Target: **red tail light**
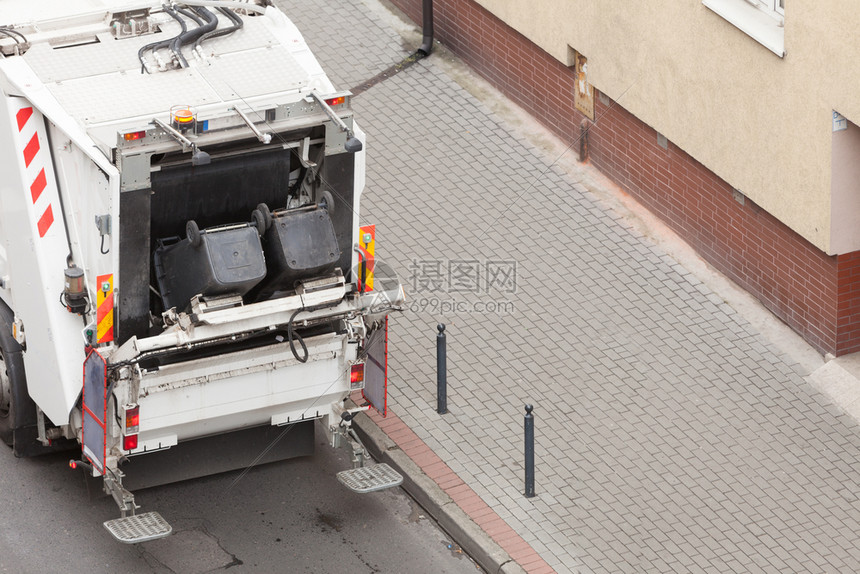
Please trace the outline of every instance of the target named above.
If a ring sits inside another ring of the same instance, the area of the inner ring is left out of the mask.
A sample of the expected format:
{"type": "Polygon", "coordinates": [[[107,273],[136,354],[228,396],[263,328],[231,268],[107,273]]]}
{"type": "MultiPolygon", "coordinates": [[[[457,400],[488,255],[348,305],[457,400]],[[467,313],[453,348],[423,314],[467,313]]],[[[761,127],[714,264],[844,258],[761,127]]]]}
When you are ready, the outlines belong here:
{"type": "Polygon", "coordinates": [[[139,405],[125,405],[125,434],[133,434],[139,432],[139,405]]]}
{"type": "Polygon", "coordinates": [[[138,437],[137,433],[132,435],[127,435],[123,437],[123,450],[128,451],[136,449],[138,446],[138,437]]]}
{"type": "Polygon", "coordinates": [[[124,134],[123,136],[126,141],[132,141],[142,139],[146,136],[146,130],[142,131],[130,132],[124,134]]]}
{"type": "Polygon", "coordinates": [[[350,378],[350,383],[353,384],[363,382],[364,378],[364,363],[357,363],[352,365],[351,369],[350,378]]]}

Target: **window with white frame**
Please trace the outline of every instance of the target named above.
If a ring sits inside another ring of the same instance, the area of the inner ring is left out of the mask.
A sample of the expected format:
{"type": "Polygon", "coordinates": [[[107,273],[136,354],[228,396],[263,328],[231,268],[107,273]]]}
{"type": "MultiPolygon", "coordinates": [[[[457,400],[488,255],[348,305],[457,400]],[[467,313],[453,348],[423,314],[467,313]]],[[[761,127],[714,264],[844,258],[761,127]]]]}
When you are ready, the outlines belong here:
{"type": "Polygon", "coordinates": [[[770,12],[779,17],[784,17],[784,10],[785,0],[750,0],[754,3],[757,3],[763,11],[770,12]]]}
{"type": "Polygon", "coordinates": [[[784,41],[784,24],[785,0],[702,0],[702,4],[726,20],[780,57],[785,56],[784,41]]]}

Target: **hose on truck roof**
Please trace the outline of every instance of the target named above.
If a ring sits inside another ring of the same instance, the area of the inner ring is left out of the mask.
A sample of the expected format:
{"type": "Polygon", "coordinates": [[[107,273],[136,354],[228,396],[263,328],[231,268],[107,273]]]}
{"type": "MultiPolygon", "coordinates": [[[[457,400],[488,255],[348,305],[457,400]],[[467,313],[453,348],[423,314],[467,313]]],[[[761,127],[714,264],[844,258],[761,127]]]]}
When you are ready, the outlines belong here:
{"type": "Polygon", "coordinates": [[[17,44],[26,43],[27,41],[25,36],[21,33],[15,30],[3,26],[0,30],[0,34],[13,39],[17,44]]]}
{"type": "Polygon", "coordinates": [[[218,30],[212,30],[207,32],[197,39],[194,45],[194,51],[200,51],[202,42],[208,39],[233,33],[243,27],[243,22],[240,17],[227,8],[219,7],[218,10],[233,22],[233,26],[218,30]]]}
{"type": "Polygon", "coordinates": [[[181,31],[178,35],[166,40],[151,43],[141,47],[137,54],[142,66],[141,73],[150,73],[144,55],[150,49],[155,55],[158,50],[168,46],[182,69],[188,67],[188,63],[181,50],[183,46],[194,40],[193,50],[201,51],[201,42],[207,39],[233,33],[243,27],[242,19],[228,8],[219,6],[218,10],[233,22],[232,26],[218,30],[218,16],[203,6],[195,8],[188,2],[189,9],[179,7],[175,10],[167,5],[163,6],[164,11],[176,20],[181,25],[181,31]],[[189,30],[181,15],[190,19],[197,24],[196,28],[189,30]]]}
{"type": "Polygon", "coordinates": [[[174,39],[171,44],[171,49],[176,55],[181,67],[185,68],[188,67],[188,63],[181,52],[182,46],[188,42],[199,39],[200,37],[209,32],[214,31],[217,26],[218,20],[217,16],[205,7],[192,8],[190,12],[180,8],[176,10],[185,15],[193,20],[198,24],[197,28],[184,32],[174,39]],[[194,16],[198,16],[205,20],[205,25],[200,19],[194,16]]]}
{"type": "MultiPolygon", "coordinates": [[[[183,41],[183,37],[190,33],[184,25],[182,32],[171,40],[169,47],[179,64],[183,68],[188,67],[188,62],[181,53],[181,49],[183,41]]],[[[176,12],[194,21],[198,28],[203,25],[203,20],[193,11],[178,7],[177,6],[176,12]]]]}
{"type": "MultiPolygon", "coordinates": [[[[141,73],[149,72],[144,57],[144,53],[151,49],[155,54],[155,51],[161,48],[169,46],[175,38],[169,38],[171,39],[150,43],[140,48],[138,52],[138,58],[142,65],[141,73]]],[[[163,8],[165,12],[178,21],[180,25],[183,33],[187,30],[186,24],[182,19],[173,9],[166,5],[163,8]]]]}

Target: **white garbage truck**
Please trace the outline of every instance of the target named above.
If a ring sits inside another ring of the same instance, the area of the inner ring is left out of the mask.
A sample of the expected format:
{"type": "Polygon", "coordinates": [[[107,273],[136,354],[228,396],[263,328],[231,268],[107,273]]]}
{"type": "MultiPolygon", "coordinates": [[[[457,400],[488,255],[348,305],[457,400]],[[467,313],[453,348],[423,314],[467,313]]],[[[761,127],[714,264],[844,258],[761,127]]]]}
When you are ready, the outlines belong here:
{"type": "Polygon", "coordinates": [[[403,479],[387,465],[371,463],[350,424],[360,409],[386,407],[388,314],[404,300],[397,277],[375,260],[375,228],[360,225],[359,206],[365,179],[365,136],[353,120],[350,92],[336,90],[292,22],[267,0],[192,0],[163,3],[152,0],[3,0],[0,9],[0,438],[22,457],[73,444],[82,454],[69,463],[99,479],[118,504],[121,516],[104,524],[119,541],[134,543],[168,535],[172,528],[158,512],[139,513],[130,484],[148,484],[154,468],[174,470],[181,479],[312,453],[317,423],[333,445],[351,447],[353,467],[337,475],[343,484],[361,493],[396,485],[403,479]],[[366,400],[348,410],[345,399],[360,389],[366,400]]]}

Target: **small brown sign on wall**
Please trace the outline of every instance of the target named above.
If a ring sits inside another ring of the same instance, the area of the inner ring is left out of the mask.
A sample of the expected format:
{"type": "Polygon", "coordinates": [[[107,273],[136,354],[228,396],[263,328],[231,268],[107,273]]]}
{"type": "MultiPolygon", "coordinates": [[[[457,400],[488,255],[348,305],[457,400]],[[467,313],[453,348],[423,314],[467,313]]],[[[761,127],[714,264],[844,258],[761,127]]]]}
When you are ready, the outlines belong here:
{"type": "Polygon", "coordinates": [[[574,65],[575,75],[574,98],[575,108],[581,112],[592,121],[594,120],[594,111],[593,90],[592,86],[588,83],[588,65],[587,58],[574,50],[574,65]]]}

